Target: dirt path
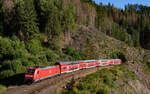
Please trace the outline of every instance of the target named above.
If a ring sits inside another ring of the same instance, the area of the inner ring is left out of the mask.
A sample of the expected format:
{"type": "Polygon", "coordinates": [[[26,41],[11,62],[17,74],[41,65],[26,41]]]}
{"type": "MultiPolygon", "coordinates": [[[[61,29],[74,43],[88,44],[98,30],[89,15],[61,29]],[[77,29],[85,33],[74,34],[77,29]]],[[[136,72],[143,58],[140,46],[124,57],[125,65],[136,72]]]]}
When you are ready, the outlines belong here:
{"type": "Polygon", "coordinates": [[[95,67],[97,68],[88,69],[80,70],[73,73],[70,73],[59,76],[53,77],[42,81],[37,83],[34,83],[30,85],[26,85],[18,86],[15,88],[10,89],[2,93],[0,93],[1,94],[50,94],[54,93],[59,89],[65,87],[72,79],[73,76],[75,80],[76,79],[79,79],[86,76],[87,75],[103,68],[107,68],[105,67],[95,67]]]}

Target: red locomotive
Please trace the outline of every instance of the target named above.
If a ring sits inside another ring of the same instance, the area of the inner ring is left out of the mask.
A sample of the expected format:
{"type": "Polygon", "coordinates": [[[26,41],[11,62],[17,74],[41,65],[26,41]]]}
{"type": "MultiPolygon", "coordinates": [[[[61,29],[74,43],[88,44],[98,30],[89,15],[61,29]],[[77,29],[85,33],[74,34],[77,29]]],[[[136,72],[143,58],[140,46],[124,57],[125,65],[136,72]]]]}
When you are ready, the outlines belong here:
{"type": "Polygon", "coordinates": [[[75,71],[86,68],[90,68],[94,67],[103,66],[114,65],[118,65],[122,63],[123,62],[119,59],[102,59],[100,60],[89,60],[75,61],[63,62],[59,62],[52,66],[38,66],[33,68],[31,67],[27,69],[27,73],[25,73],[25,79],[28,80],[34,81],[34,82],[44,79],[58,75],[63,74],[61,73],[66,73],[75,71]]]}

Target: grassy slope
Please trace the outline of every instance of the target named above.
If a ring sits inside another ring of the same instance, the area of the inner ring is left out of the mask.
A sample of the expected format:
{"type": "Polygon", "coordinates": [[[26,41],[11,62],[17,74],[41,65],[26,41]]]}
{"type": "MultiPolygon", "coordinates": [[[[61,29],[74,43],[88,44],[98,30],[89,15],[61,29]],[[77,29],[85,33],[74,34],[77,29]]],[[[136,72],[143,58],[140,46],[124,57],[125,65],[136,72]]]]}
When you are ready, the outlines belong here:
{"type": "Polygon", "coordinates": [[[128,71],[124,65],[120,65],[122,66],[116,66],[112,68],[107,68],[97,71],[97,72],[90,75],[89,75],[82,80],[78,82],[78,81],[75,82],[69,85],[67,89],[64,90],[60,93],[67,94],[112,94],[110,93],[115,94],[134,94],[135,92],[129,84],[129,81],[133,81],[131,82],[135,83],[137,78],[136,77],[133,73],[128,71]]]}

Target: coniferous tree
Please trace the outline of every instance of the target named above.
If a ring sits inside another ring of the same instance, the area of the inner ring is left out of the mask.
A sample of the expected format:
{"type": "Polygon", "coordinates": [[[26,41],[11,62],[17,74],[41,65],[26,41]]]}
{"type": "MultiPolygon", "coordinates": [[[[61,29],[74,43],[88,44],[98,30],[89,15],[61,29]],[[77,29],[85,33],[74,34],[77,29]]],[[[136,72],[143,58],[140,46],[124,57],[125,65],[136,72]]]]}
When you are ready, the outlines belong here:
{"type": "Polygon", "coordinates": [[[74,28],[74,27],[76,23],[76,15],[75,17],[76,13],[75,6],[73,4],[69,3],[68,6],[64,7],[63,10],[63,16],[62,23],[64,31],[66,31],[66,30],[74,28]]]}
{"type": "Polygon", "coordinates": [[[0,35],[2,35],[3,31],[3,24],[2,11],[2,0],[0,0],[0,35]]]}
{"type": "Polygon", "coordinates": [[[39,30],[37,20],[37,15],[35,9],[33,0],[27,0],[29,1],[25,0],[20,0],[22,1],[18,2],[18,6],[16,10],[17,12],[17,25],[18,33],[22,40],[23,39],[27,39],[27,40],[34,34],[39,32],[39,30]]]}

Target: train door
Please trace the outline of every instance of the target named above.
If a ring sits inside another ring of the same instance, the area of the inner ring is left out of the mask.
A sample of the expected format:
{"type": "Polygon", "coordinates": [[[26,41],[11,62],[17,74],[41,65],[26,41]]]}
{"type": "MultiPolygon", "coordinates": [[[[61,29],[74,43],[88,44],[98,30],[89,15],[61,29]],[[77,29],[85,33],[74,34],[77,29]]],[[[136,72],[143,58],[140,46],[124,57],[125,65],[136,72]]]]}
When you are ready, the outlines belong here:
{"type": "Polygon", "coordinates": [[[40,80],[40,74],[39,69],[36,74],[36,80],[40,80]]]}

